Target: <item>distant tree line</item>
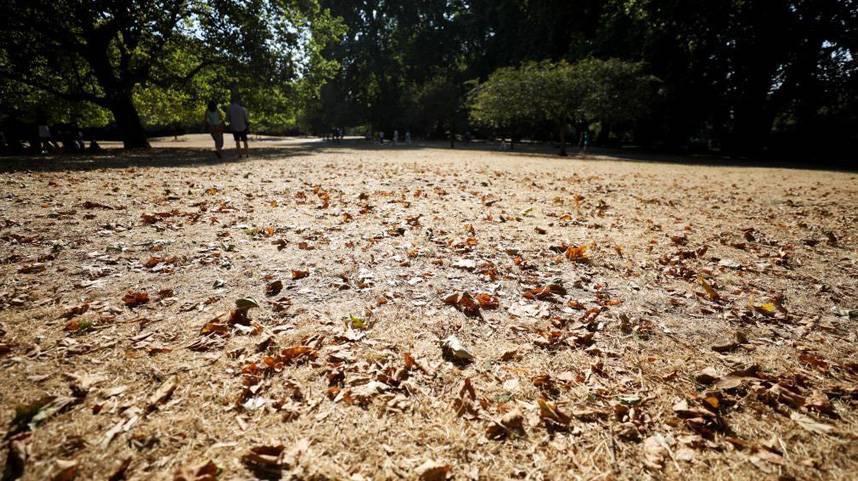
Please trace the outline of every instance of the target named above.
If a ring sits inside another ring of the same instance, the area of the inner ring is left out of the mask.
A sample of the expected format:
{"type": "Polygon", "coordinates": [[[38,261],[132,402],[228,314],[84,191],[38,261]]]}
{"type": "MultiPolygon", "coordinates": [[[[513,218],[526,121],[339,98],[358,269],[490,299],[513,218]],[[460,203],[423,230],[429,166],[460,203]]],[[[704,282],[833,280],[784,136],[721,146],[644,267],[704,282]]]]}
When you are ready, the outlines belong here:
{"type": "Polygon", "coordinates": [[[233,90],[244,95],[256,130],[298,129],[321,133],[340,126],[361,132],[410,130],[414,136],[451,138],[469,133],[558,141],[582,127],[592,130],[595,142],[604,145],[632,144],[662,150],[715,150],[733,155],[851,156],[858,145],[858,0],[545,0],[536,2],[524,0],[131,0],[0,0],[5,15],[0,18],[0,117],[43,115],[80,123],[117,125],[128,147],[146,145],[145,129],[198,124],[202,107],[210,97],[225,102],[233,90]]]}
{"type": "MultiPolygon", "coordinates": [[[[326,46],[323,55],[338,62],[341,68],[303,115],[308,126],[321,129],[326,125],[364,125],[373,130],[409,128],[418,135],[442,136],[485,125],[473,120],[485,119],[486,95],[477,95],[484,105],[471,117],[467,104],[474,79],[482,83],[494,74],[494,88],[516,71],[538,74],[540,62],[600,68],[604,65],[586,59],[612,60],[605,65],[619,70],[625,62],[643,75],[645,93],[650,93],[651,79],[658,79],[657,90],[643,109],[634,93],[620,101],[601,103],[599,116],[579,102],[577,109],[561,101],[541,105],[545,110],[534,118],[532,109],[512,109],[518,118],[491,120],[495,128],[519,128],[519,135],[535,137],[550,135],[558,140],[562,131],[552,125],[557,115],[594,122],[595,140],[602,144],[630,143],[664,150],[715,149],[735,155],[852,155],[858,145],[858,0],[687,0],[479,0],[365,1],[322,0],[320,4],[345,21],[346,33],[326,46]]],[[[506,102],[538,100],[537,96],[518,90],[506,102]]],[[[598,99],[599,81],[590,84],[590,100],[598,99]]]]}

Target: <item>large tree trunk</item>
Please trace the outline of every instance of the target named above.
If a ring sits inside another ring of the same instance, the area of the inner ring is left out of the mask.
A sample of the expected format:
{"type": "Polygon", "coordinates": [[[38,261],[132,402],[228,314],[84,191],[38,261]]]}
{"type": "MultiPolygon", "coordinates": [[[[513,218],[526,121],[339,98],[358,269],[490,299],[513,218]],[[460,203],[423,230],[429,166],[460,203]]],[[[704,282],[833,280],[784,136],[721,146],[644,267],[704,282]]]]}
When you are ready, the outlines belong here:
{"type": "Polygon", "coordinates": [[[120,132],[123,143],[125,149],[145,149],[150,147],[146,134],[135,106],[132,99],[131,92],[116,94],[111,102],[109,107],[115,119],[120,132]]]}

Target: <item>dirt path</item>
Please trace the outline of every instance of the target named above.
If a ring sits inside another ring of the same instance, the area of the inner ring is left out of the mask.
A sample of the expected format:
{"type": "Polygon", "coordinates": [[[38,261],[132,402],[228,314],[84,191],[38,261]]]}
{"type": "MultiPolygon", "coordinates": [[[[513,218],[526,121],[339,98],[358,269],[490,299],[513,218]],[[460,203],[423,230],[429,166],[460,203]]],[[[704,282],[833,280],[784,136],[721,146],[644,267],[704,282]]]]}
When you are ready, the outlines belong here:
{"type": "Polygon", "coordinates": [[[414,479],[631,479],[855,479],[858,474],[858,254],[858,175],[837,172],[557,158],[530,153],[337,145],[273,139],[257,143],[251,160],[214,162],[205,136],[159,144],[156,152],[44,161],[31,173],[14,164],[0,164],[0,374],[0,419],[8,424],[3,456],[8,479],[40,480],[77,471],[77,479],[215,479],[177,473],[213,461],[221,479],[414,479]],[[259,307],[229,312],[249,296],[259,307]]]}

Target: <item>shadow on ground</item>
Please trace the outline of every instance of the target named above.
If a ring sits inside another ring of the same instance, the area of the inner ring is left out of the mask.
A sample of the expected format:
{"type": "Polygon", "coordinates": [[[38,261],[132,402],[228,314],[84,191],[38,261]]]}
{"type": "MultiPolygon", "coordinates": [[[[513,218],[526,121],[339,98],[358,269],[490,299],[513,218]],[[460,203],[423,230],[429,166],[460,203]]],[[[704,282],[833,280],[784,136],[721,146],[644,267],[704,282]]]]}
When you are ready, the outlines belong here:
{"type": "Polygon", "coordinates": [[[192,147],[157,147],[145,150],[136,150],[106,149],[97,153],[70,154],[66,155],[14,156],[0,158],[0,172],[39,171],[80,171],[104,169],[115,169],[151,167],[177,168],[240,163],[259,158],[275,158],[302,155],[309,155],[318,150],[307,144],[292,144],[280,146],[265,146],[252,148],[250,158],[237,159],[233,151],[226,151],[222,159],[216,158],[211,149],[192,147]]]}
{"type": "MultiPolygon", "coordinates": [[[[312,139],[270,137],[257,139],[252,143],[250,158],[237,159],[232,149],[227,149],[222,159],[216,158],[210,148],[177,145],[157,146],[151,149],[126,151],[112,148],[98,153],[40,156],[13,156],[0,158],[0,172],[41,171],[81,171],[99,169],[115,169],[151,167],[177,168],[240,163],[255,159],[272,159],[305,156],[327,152],[412,150],[431,149],[449,149],[449,142],[424,142],[407,145],[378,144],[360,139],[348,139],[338,142],[329,142],[312,139]]],[[[795,162],[758,159],[739,159],[696,154],[681,155],[652,153],[638,150],[593,148],[583,155],[577,152],[577,148],[571,147],[569,157],[558,156],[558,147],[550,144],[517,144],[514,150],[501,150],[497,144],[479,142],[457,144],[455,149],[459,151],[494,152],[523,157],[535,157],[559,160],[572,159],[597,162],[605,160],[614,161],[733,167],[764,167],[858,172],[858,162],[850,161],[795,162]]]]}

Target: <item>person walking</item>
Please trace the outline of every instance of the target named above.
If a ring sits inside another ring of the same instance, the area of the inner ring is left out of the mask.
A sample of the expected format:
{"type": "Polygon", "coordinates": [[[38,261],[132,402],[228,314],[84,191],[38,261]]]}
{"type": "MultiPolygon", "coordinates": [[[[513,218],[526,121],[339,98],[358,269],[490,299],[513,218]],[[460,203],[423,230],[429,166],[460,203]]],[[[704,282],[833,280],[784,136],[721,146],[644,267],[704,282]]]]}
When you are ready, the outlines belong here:
{"type": "Polygon", "coordinates": [[[39,149],[39,153],[53,153],[59,150],[58,145],[54,142],[52,133],[50,128],[46,121],[42,121],[38,126],[39,149]]]}
{"type": "Polygon", "coordinates": [[[248,137],[250,124],[249,123],[247,110],[241,105],[238,96],[233,96],[228,112],[230,123],[230,127],[232,131],[236,146],[236,150],[240,159],[242,152],[240,143],[243,142],[245,156],[249,156],[248,137]]]}
{"type": "Polygon", "coordinates": [[[204,118],[205,127],[213,138],[215,146],[215,152],[218,159],[222,159],[222,151],[224,143],[223,135],[225,127],[224,121],[220,111],[215,101],[210,101],[204,118]]]}

